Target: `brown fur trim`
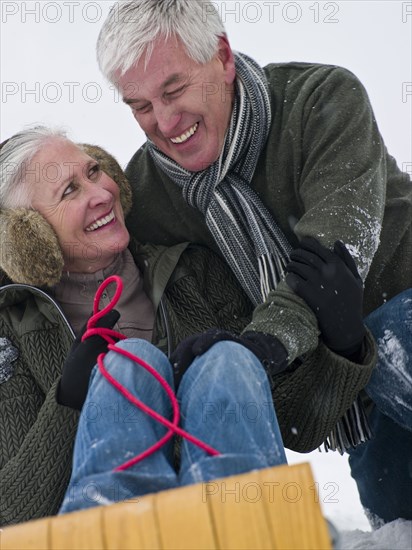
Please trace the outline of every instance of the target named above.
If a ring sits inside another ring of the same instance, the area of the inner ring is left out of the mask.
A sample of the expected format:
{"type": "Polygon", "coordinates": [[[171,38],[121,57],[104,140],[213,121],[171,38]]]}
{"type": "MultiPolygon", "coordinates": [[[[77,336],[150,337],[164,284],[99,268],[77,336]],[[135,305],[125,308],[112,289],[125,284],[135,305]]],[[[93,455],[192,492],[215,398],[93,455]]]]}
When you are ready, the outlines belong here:
{"type": "Polygon", "coordinates": [[[1,243],[0,266],[13,282],[42,286],[52,286],[60,280],[64,262],[62,253],[55,233],[48,222],[37,211],[21,208],[19,209],[2,210],[0,214],[0,227],[1,243]]]}

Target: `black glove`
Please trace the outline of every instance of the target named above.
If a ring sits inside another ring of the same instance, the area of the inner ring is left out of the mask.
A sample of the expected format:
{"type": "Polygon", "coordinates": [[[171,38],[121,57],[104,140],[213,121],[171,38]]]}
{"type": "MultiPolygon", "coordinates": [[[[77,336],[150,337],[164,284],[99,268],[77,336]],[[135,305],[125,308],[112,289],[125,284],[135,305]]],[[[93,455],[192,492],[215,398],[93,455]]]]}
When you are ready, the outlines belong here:
{"type": "Polygon", "coordinates": [[[261,362],[270,376],[274,375],[281,372],[287,368],[287,351],[279,340],[275,337],[271,335],[255,332],[249,332],[245,333],[241,336],[237,336],[227,331],[218,329],[211,329],[203,333],[196,334],[187,338],[180,343],[172,354],[170,360],[174,368],[175,388],[177,388],[183,375],[192,363],[196,356],[200,356],[216,343],[222,341],[233,341],[242,345],[252,351],[261,362]]]}
{"type": "Polygon", "coordinates": [[[354,261],[344,244],[340,241],[335,242],[333,252],[320,244],[317,240],[311,237],[304,237],[301,242],[301,247],[293,251],[291,255],[291,261],[286,268],[288,272],[286,279],[287,284],[308,304],[315,314],[324,342],[330,349],[343,356],[353,358],[359,351],[366,332],[363,322],[362,308],[363,304],[363,284],[358,272],[354,261]]]}
{"type": "MultiPolygon", "coordinates": [[[[95,335],[82,342],[80,341],[87,327],[86,323],[72,345],[70,352],[63,366],[61,378],[57,388],[56,397],[58,403],[74,409],[81,410],[85,401],[88,389],[90,375],[93,368],[96,364],[98,355],[106,352],[108,343],[102,337],[95,335]]],[[[97,321],[95,327],[106,328],[112,328],[118,320],[120,316],[119,312],[113,309],[97,321]]]]}

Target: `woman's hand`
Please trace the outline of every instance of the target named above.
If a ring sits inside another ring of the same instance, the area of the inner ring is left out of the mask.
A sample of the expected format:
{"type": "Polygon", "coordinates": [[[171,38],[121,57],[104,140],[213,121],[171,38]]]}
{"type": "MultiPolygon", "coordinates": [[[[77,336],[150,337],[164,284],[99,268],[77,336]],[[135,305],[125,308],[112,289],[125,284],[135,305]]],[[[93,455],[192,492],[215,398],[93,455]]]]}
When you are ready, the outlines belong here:
{"type": "MultiPolygon", "coordinates": [[[[81,410],[85,401],[88,389],[90,375],[93,368],[96,364],[98,355],[107,352],[108,343],[105,339],[99,336],[95,335],[88,338],[82,342],[81,339],[87,327],[87,322],[82,329],[80,334],[76,337],[68,356],[63,366],[62,375],[57,389],[56,398],[59,404],[75,409],[81,410]]],[[[120,317],[119,311],[112,309],[96,323],[96,327],[105,328],[113,328],[120,317]]]]}

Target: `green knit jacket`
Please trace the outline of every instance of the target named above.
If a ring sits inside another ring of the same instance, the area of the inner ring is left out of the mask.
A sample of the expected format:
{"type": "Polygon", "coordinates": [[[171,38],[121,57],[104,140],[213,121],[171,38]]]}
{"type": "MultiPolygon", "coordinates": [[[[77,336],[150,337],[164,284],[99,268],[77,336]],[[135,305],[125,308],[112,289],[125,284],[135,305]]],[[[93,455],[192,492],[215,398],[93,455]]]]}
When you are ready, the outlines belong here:
{"type": "MultiPolygon", "coordinates": [[[[272,114],[271,130],[259,160],[251,185],[263,201],[294,248],[302,235],[313,236],[329,247],[339,238],[347,245],[365,282],[364,309],[365,315],[412,284],[412,187],[410,178],[399,170],[394,159],[387,152],[380,134],[364,87],[352,73],[340,67],[302,63],[270,64],[264,69],[270,86],[272,114]]],[[[131,234],[138,235],[141,241],[169,245],[188,240],[217,249],[200,212],[185,203],[180,189],[162,172],[157,169],[145,145],[133,157],[125,171],[133,188],[134,202],[127,223],[131,234]]],[[[288,350],[290,361],[317,348],[319,331],[312,311],[282,282],[255,311],[252,322],[246,329],[269,333],[279,338],[288,350]]]]}
{"type": "MultiPolygon", "coordinates": [[[[57,404],[55,397],[56,387],[64,361],[74,339],[74,334],[59,306],[44,290],[7,281],[6,275],[0,276],[0,338],[6,338],[18,349],[19,357],[12,363],[13,375],[0,385],[0,525],[3,526],[57,513],[70,477],[73,446],[79,416],[79,412],[57,404]]],[[[215,254],[199,247],[191,247],[185,244],[169,248],[148,246],[143,249],[133,242],[130,248],[137,263],[144,272],[144,282],[147,293],[154,303],[156,312],[153,342],[167,353],[172,351],[183,338],[215,326],[239,333],[250,319],[252,310],[250,303],[244,294],[240,294],[235,280],[215,254]]]]}
{"type": "MultiPolygon", "coordinates": [[[[0,526],[55,514],[58,510],[70,477],[73,444],[78,420],[78,412],[57,404],[55,398],[56,385],[74,335],[59,307],[43,290],[21,285],[7,284],[4,276],[0,290],[0,337],[9,339],[19,351],[19,357],[13,364],[13,375],[5,382],[0,384],[0,526]]],[[[169,354],[184,337],[216,326],[239,334],[250,321],[253,311],[252,305],[223,261],[214,253],[205,247],[183,244],[172,247],[142,246],[132,243],[131,251],[144,276],[145,288],[155,307],[156,315],[153,342],[169,354]]],[[[369,333],[365,343],[365,357],[362,365],[352,363],[334,354],[321,343],[302,365],[278,376],[272,383],[274,402],[285,445],[294,450],[308,452],[321,444],[367,382],[376,359],[376,349],[369,333]]]]}

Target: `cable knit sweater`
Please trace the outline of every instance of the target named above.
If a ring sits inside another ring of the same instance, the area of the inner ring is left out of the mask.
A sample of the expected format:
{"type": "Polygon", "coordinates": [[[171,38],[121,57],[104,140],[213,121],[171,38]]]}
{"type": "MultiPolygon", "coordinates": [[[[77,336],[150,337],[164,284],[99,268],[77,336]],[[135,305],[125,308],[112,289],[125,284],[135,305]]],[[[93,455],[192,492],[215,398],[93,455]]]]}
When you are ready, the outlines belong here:
{"type": "MultiPolygon", "coordinates": [[[[272,112],[271,128],[250,185],[261,199],[294,248],[302,236],[313,236],[329,247],[339,238],[347,245],[365,282],[364,311],[366,315],[390,298],[412,285],[412,186],[408,173],[402,173],[386,149],[364,87],[352,73],[342,67],[304,63],[269,64],[264,69],[269,83],[272,112]]],[[[126,221],[131,234],[138,236],[139,240],[168,246],[187,240],[208,246],[219,253],[216,244],[206,226],[203,214],[185,202],[180,188],[156,167],[145,144],[136,153],[125,170],[133,190],[133,206],[126,221]]],[[[282,282],[254,312],[253,321],[246,329],[272,334],[283,342],[291,360],[307,352],[314,351],[318,343],[318,329],[316,319],[309,307],[282,282]]]]}
{"type": "MultiPolygon", "coordinates": [[[[66,357],[75,336],[59,306],[42,289],[20,284],[4,284],[0,290],[0,526],[21,522],[57,513],[70,477],[73,445],[79,415],[77,411],[58,405],[55,399],[56,386],[66,357]]],[[[247,298],[239,293],[234,280],[219,269],[220,261],[216,256],[198,248],[189,249],[185,244],[176,247],[148,249],[149,255],[135,246],[135,257],[145,272],[145,287],[156,311],[153,342],[166,352],[171,351],[183,338],[212,326],[223,327],[238,333],[250,318],[251,308],[247,298]]],[[[0,282],[7,283],[5,276],[0,273],[0,282]]]]}
{"type": "MultiPolygon", "coordinates": [[[[72,449],[78,418],[77,412],[57,404],[54,397],[56,384],[64,361],[74,336],[58,305],[52,302],[47,294],[36,288],[22,285],[6,285],[0,288],[0,337],[9,341],[18,351],[18,359],[9,351],[6,372],[0,380],[0,526],[15,523],[57,513],[70,476],[72,449]]],[[[169,354],[184,337],[216,326],[239,334],[250,321],[253,309],[252,305],[226,266],[218,256],[206,248],[184,244],[173,247],[148,246],[142,247],[132,242],[131,251],[136,262],[144,274],[145,289],[154,306],[155,316],[153,343],[169,354]]],[[[306,358],[303,364],[271,381],[274,402],[285,446],[307,453],[321,444],[367,382],[376,360],[376,348],[368,332],[362,364],[355,364],[331,352],[320,342],[315,352],[306,358]]]]}

